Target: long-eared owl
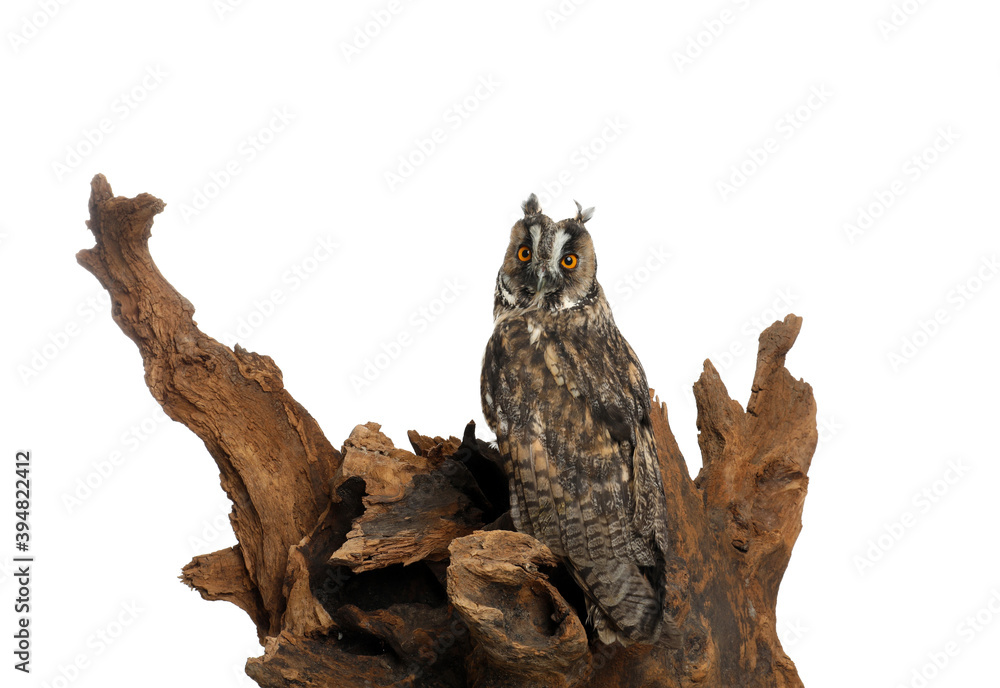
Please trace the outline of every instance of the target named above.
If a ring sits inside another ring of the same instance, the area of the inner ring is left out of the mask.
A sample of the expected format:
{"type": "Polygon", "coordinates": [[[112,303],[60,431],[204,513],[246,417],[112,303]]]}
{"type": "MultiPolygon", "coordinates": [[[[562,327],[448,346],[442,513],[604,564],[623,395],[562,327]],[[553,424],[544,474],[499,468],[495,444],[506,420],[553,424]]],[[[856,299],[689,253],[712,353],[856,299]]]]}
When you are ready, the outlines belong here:
{"type": "Polygon", "coordinates": [[[593,242],[585,226],[594,211],[577,206],[577,216],[556,223],[544,214],[534,193],[521,205],[525,216],[515,223],[496,283],[493,332],[485,351],[481,379],[483,413],[495,434],[509,480],[512,521],[517,529],[543,542],[561,560],[584,592],[590,621],[602,643],[654,642],[663,635],[676,642],[677,629],[661,603],[666,548],[665,501],[650,417],[651,402],[645,374],[633,350],[620,333],[597,277],[593,242]]]}

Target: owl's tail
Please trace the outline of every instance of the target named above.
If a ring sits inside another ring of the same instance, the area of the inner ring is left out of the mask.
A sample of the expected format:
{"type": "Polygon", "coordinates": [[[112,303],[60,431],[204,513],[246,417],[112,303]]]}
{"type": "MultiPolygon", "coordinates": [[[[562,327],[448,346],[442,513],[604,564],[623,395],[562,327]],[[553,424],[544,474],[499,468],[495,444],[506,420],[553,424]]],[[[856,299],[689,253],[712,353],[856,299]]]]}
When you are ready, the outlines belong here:
{"type": "Polygon", "coordinates": [[[589,619],[602,643],[609,644],[616,642],[626,646],[636,642],[653,643],[664,638],[669,646],[675,647],[679,645],[680,634],[674,622],[664,611],[662,600],[638,567],[633,563],[613,560],[584,567],[567,566],[585,592],[589,619]]]}

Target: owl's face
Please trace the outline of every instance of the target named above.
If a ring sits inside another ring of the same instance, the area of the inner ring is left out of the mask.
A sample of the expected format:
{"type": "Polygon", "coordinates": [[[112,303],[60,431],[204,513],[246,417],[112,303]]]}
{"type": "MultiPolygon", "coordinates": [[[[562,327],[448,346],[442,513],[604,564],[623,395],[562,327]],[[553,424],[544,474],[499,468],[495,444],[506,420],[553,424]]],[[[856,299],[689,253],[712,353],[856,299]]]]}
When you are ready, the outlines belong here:
{"type": "Polygon", "coordinates": [[[526,216],[513,226],[508,247],[498,280],[497,307],[518,308],[540,308],[555,310],[570,308],[582,302],[596,290],[596,260],[592,240],[584,224],[592,216],[593,208],[583,210],[579,205],[576,217],[556,222],[542,214],[537,197],[533,194],[522,205],[526,216]]]}

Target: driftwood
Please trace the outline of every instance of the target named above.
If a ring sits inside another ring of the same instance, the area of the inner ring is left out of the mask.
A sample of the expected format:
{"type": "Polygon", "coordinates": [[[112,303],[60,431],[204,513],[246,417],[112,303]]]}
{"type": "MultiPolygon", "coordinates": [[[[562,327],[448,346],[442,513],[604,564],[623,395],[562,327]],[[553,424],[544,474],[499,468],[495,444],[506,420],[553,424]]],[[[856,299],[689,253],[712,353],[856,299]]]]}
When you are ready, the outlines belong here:
{"type": "Polygon", "coordinates": [[[234,505],[230,517],[239,545],[197,557],[183,569],[181,579],[208,600],[228,600],[247,612],[256,624],[264,655],[248,660],[246,672],[263,687],[320,686],[562,687],[801,686],[794,665],[781,648],[776,631],[775,607],[778,588],[800,528],[809,465],[816,443],[815,405],[809,384],[791,377],[783,362],[800,329],[801,319],[791,314],[762,332],[752,395],[745,411],[730,396],[710,361],[694,387],[704,467],[693,481],[669,427],[665,405],[654,402],[653,419],[668,504],[671,547],[666,604],[685,634],[682,648],[605,646],[587,636],[581,594],[546,547],[509,527],[507,485],[495,451],[477,437],[471,422],[460,439],[409,435],[411,450],[396,448],[374,422],[357,426],[339,451],[326,439],[316,421],[284,389],[280,370],[269,357],[224,345],[197,329],[193,307],[158,271],[147,248],[151,225],[165,204],[154,196],[114,197],[103,175],[92,181],[89,225],[97,244],[76,256],[111,295],[113,319],[140,349],[148,388],[169,416],[197,433],[220,468],[222,485],[234,505]]]}

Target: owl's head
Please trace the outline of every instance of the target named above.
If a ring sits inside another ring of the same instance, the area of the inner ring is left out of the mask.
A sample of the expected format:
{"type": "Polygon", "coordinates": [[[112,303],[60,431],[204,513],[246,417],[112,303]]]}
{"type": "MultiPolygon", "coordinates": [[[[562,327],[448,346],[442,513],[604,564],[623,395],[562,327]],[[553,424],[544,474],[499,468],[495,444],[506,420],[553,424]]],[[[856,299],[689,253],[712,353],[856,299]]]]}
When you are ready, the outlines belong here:
{"type": "Polygon", "coordinates": [[[512,228],[508,247],[498,280],[497,308],[544,308],[552,310],[571,308],[593,297],[598,289],[596,279],[596,258],[592,241],[584,225],[593,215],[594,208],[584,209],[576,202],[578,211],[575,217],[556,222],[543,214],[537,197],[533,194],[521,204],[525,215],[512,228]]]}

